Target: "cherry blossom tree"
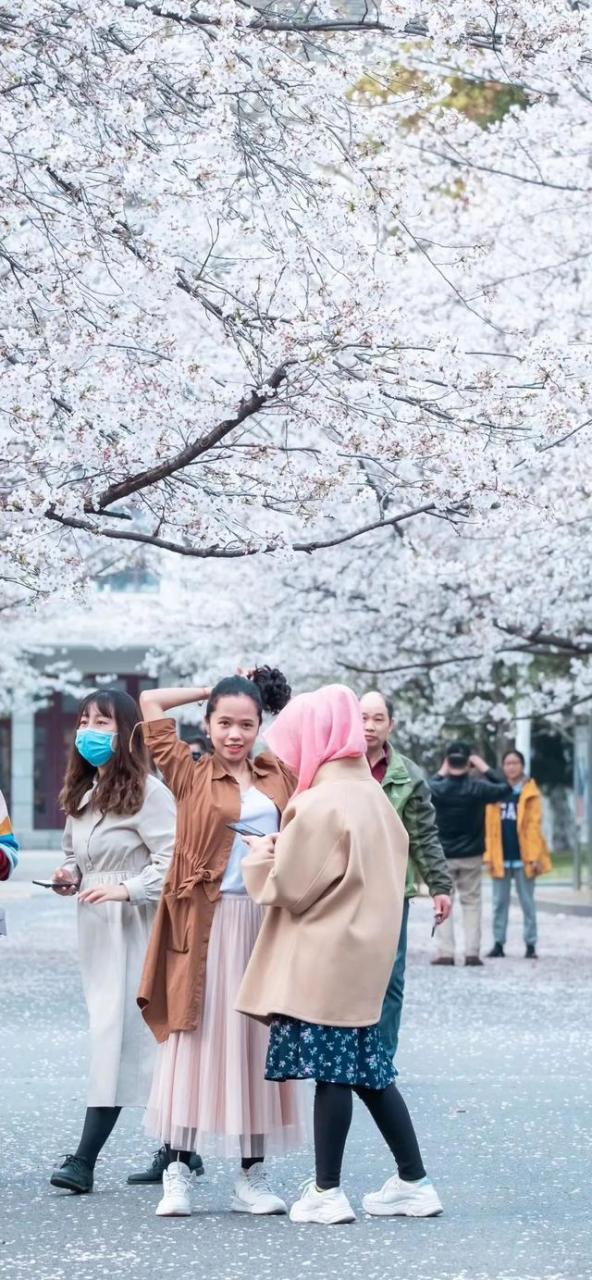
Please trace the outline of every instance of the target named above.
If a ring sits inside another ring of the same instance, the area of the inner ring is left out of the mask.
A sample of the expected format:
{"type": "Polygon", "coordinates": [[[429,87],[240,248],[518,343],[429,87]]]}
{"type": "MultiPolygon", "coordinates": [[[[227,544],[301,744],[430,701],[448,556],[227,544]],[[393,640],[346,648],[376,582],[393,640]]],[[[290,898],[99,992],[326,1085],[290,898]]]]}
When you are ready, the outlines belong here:
{"type": "Polygon", "coordinates": [[[586,695],[586,530],[590,495],[584,458],[590,439],[588,212],[592,85],[589,9],[563,0],[535,0],[520,14],[504,0],[453,0],[424,7],[391,0],[379,4],[182,2],[24,0],[19,9],[1,8],[3,126],[1,235],[4,493],[3,606],[12,618],[28,599],[74,590],[111,564],[172,552],[188,563],[178,614],[188,618],[195,589],[215,602],[232,582],[240,592],[238,635],[260,637],[262,609],[271,648],[293,645],[304,677],[397,667],[415,717],[441,718],[469,696],[475,713],[507,704],[506,684],[517,695],[566,702],[586,695]],[[460,104],[458,86],[504,105],[485,121],[460,104]],[[549,690],[535,689],[533,671],[543,655],[549,690]]]}

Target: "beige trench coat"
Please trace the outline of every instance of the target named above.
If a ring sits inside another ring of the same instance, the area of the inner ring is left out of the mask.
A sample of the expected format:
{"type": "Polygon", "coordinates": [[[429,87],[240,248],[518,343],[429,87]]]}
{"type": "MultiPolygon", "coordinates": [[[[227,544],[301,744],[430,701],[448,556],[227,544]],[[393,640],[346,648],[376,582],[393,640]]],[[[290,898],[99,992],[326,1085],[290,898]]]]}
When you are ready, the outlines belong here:
{"type": "Polygon", "coordinates": [[[408,850],[408,833],[380,786],[372,777],[365,758],[329,762],[320,768],[310,789],[296,796],[287,806],[273,855],[253,851],[241,864],[246,887],[254,900],[268,907],[238,994],[236,1008],[267,1022],[276,1014],[335,1027],[364,1027],[378,1023],[397,949],[403,908],[408,850]]]}
{"type": "Polygon", "coordinates": [[[65,868],[81,876],[82,890],[105,884],[126,884],[130,902],[113,901],[94,905],[78,903],[78,939],[82,983],[90,1020],[90,1066],[87,1106],[144,1106],[147,1102],[152,1076],[155,1043],[139,1012],[136,1001],[147,947],[163,883],[172,858],[175,836],[176,808],[174,799],[164,784],[149,774],[143,806],[136,815],[101,814],[90,805],[92,791],[85,798],[79,816],[67,819],[64,835],[65,868]]]}

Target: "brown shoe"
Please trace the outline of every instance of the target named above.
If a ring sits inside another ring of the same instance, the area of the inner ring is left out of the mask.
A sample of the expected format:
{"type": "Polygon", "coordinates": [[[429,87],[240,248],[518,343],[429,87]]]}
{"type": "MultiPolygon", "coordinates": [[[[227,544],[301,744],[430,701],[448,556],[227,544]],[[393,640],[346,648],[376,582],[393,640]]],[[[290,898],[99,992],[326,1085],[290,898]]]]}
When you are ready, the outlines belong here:
{"type": "Polygon", "coordinates": [[[436,966],[454,966],[455,962],[454,958],[445,956],[439,956],[431,960],[431,965],[436,966]]]}
{"type": "Polygon", "coordinates": [[[465,966],[479,966],[483,967],[483,962],[479,956],[475,955],[468,955],[465,959],[465,966]]]}

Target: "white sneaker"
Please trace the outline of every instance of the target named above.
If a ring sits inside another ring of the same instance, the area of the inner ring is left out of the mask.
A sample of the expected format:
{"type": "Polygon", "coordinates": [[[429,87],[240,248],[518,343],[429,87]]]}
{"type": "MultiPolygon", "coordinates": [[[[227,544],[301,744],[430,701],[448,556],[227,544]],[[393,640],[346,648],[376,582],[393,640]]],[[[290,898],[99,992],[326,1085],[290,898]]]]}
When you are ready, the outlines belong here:
{"type": "Polygon", "coordinates": [[[333,1225],[353,1222],[357,1219],[345,1193],[340,1187],[327,1190],[318,1190],[313,1179],[304,1185],[300,1199],[294,1203],[290,1211],[290,1220],[295,1223],[313,1222],[325,1225],[333,1225]]]}
{"type": "Polygon", "coordinates": [[[401,1215],[415,1217],[426,1217],[437,1216],[443,1212],[443,1206],[431,1181],[427,1177],[417,1182],[404,1182],[395,1174],[384,1185],[379,1191],[367,1194],[363,1199],[363,1207],[366,1213],[378,1216],[392,1216],[401,1215]]]}
{"type": "Polygon", "coordinates": [[[259,1162],[246,1171],[242,1169],[235,1183],[231,1206],[234,1211],[259,1215],[287,1214],[287,1206],[283,1200],[273,1192],[269,1184],[266,1172],[259,1162]]]}
{"type": "Polygon", "coordinates": [[[193,1175],[188,1166],[179,1160],[169,1165],[163,1172],[163,1195],[156,1210],[157,1216],[190,1216],[192,1212],[191,1187],[193,1180],[193,1175]]]}

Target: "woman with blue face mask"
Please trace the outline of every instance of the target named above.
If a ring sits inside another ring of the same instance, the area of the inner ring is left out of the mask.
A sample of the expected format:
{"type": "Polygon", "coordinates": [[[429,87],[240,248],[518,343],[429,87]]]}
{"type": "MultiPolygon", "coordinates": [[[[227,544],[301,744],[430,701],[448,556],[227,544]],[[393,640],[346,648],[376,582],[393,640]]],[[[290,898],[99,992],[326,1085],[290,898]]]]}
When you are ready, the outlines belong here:
{"type": "Polygon", "coordinates": [[[149,1094],[154,1056],[152,1039],[137,1008],[136,997],[151,929],[174,845],[177,806],[169,790],[154,775],[141,735],[132,733],[140,718],[136,702],[125,693],[111,688],[90,693],[81,706],[61,798],[67,817],[64,835],[65,863],[53,874],[55,892],[78,898],[78,933],[81,976],[90,1022],[90,1075],[83,1132],[76,1152],[67,1156],[51,1177],[52,1185],[77,1193],[92,1192],[95,1162],[115,1123],[123,1106],[145,1106],[149,1094]]]}

